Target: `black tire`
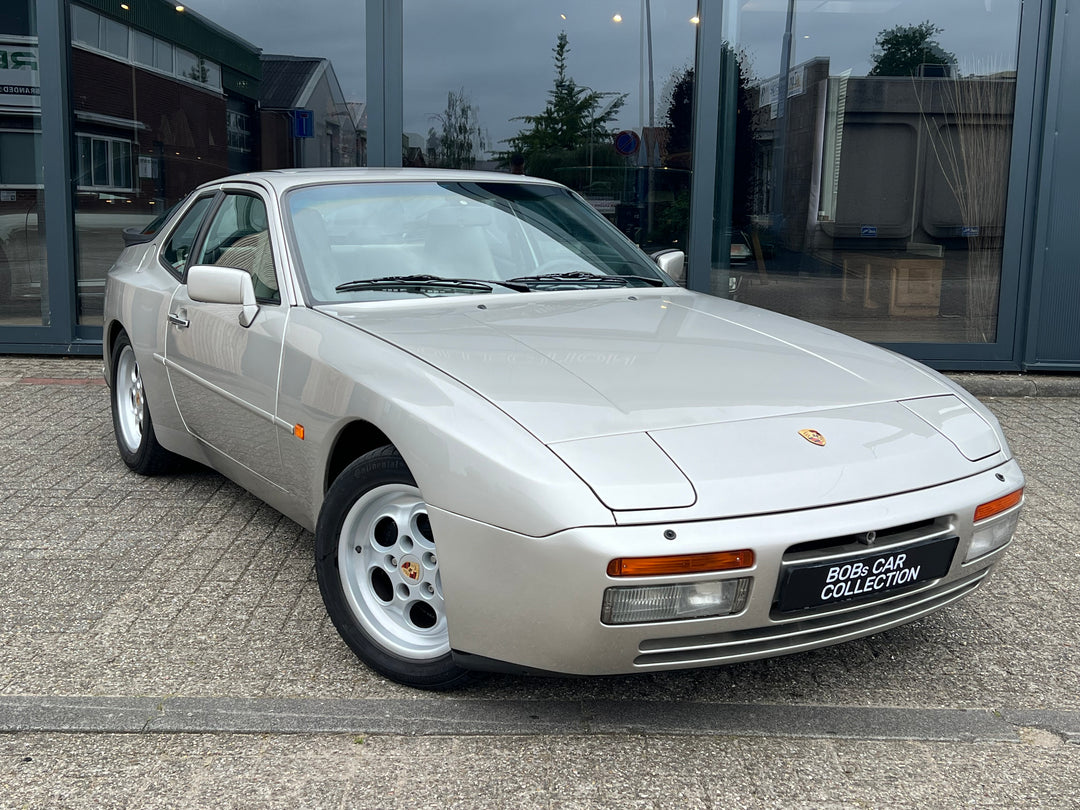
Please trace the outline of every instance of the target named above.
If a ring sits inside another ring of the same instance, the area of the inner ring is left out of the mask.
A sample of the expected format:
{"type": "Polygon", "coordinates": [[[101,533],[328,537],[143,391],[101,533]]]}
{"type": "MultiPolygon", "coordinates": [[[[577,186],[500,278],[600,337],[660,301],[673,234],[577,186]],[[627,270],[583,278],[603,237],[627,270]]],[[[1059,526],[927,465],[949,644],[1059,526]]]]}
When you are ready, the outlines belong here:
{"type": "Polygon", "coordinates": [[[320,590],[329,616],[344,641],[369,668],[392,680],[411,687],[442,691],[463,685],[471,675],[452,661],[434,541],[425,505],[414,478],[394,447],[386,446],[370,452],[350,464],[331,485],[321,509],[316,529],[315,566],[320,590]]]}
{"type": "Polygon", "coordinates": [[[175,455],[161,446],[157,440],[137,361],[128,336],[122,332],[117,338],[111,353],[111,407],[114,432],[119,452],[126,465],[132,470],[140,474],[149,476],[161,474],[172,469],[178,460],[175,455]]]}

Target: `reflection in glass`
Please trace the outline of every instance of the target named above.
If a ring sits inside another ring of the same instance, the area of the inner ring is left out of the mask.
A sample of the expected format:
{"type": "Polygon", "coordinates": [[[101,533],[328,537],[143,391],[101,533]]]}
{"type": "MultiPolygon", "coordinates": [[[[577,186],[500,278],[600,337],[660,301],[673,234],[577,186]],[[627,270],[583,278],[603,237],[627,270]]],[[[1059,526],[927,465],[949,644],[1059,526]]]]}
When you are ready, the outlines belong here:
{"type": "Polygon", "coordinates": [[[291,20],[265,14],[265,6],[255,0],[212,0],[179,11],[173,3],[115,4],[71,2],[73,124],[75,139],[78,323],[100,324],[105,276],[127,241],[145,241],[149,225],[201,183],[252,170],[295,167],[360,165],[364,155],[363,104],[356,102],[363,54],[355,45],[364,38],[354,28],[365,12],[361,1],[333,19],[316,7],[296,6],[291,20]],[[347,72],[353,93],[346,96],[336,70],[347,72]],[[325,33],[332,28],[344,33],[332,42],[325,33]]]}
{"type": "MultiPolygon", "coordinates": [[[[961,0],[948,4],[914,0],[872,4],[804,3],[793,0],[756,0],[740,8],[736,51],[747,78],[738,82],[747,94],[749,116],[753,146],[747,160],[753,175],[745,188],[735,183],[734,198],[749,189],[751,209],[746,232],[751,259],[740,269],[732,248],[730,265],[738,299],[811,320],[871,340],[893,342],[991,343],[995,340],[1016,73],[1020,0],[961,0]]],[[[713,242],[722,245],[727,227],[717,222],[713,242]]],[[[717,275],[728,270],[715,257],[729,254],[716,248],[713,260],[717,275]]],[[[733,245],[742,227],[733,218],[733,245]]]]}
{"type": "Polygon", "coordinates": [[[173,7],[163,5],[135,19],[121,11],[112,13],[72,3],[72,91],[76,150],[77,310],[80,324],[100,323],[105,276],[125,244],[122,231],[138,231],[199,184],[254,165],[232,153],[226,134],[226,103],[233,103],[252,112],[258,103],[254,88],[258,63],[257,53],[250,45],[189,15],[179,27],[173,7]],[[235,71],[235,89],[222,89],[220,68],[222,61],[235,71]],[[198,54],[187,46],[199,41],[206,52],[198,54]],[[197,25],[197,37],[184,33],[197,25]]]}
{"type": "Polygon", "coordinates": [[[44,195],[42,179],[41,129],[36,7],[32,0],[6,0],[0,7],[0,325],[47,325],[47,304],[43,305],[46,275],[46,257],[44,227],[44,195]]]}
{"type": "Polygon", "coordinates": [[[489,0],[464,15],[455,7],[438,4],[404,8],[404,165],[486,169],[544,177],[569,185],[634,241],[650,250],[674,247],[685,249],[688,230],[695,25],[691,20],[697,7],[694,2],[636,3],[614,15],[608,5],[591,0],[560,9],[543,3],[516,5],[509,14],[505,3],[489,0]],[[498,36],[477,20],[498,20],[498,36]]]}
{"type": "MultiPolygon", "coordinates": [[[[555,185],[516,183],[508,176],[505,181],[451,182],[412,181],[399,183],[326,184],[297,189],[287,194],[288,212],[307,300],[320,304],[408,297],[486,293],[520,294],[535,290],[659,286],[666,283],[656,266],[630,245],[595,210],[565,190],[555,185]]],[[[212,243],[213,228],[206,243],[212,243]]]]}

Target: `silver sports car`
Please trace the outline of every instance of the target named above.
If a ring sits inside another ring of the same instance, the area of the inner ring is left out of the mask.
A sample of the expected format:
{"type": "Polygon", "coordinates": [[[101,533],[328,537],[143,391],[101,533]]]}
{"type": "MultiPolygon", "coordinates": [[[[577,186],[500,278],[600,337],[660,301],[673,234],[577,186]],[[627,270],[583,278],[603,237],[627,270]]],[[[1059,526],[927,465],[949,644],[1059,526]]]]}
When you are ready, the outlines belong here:
{"type": "Polygon", "coordinates": [[[813,325],[734,302],[689,292],[672,283],[683,257],[672,251],[652,262],[577,195],[555,183],[502,174],[398,170],[297,170],[238,175],[196,189],[151,242],[127,248],[108,275],[103,350],[119,453],[136,473],[160,473],[180,455],[212,466],[315,534],[315,565],[326,608],[341,637],[367,665],[391,679],[418,687],[449,688],[482,669],[588,674],[623,673],[706,666],[802,651],[867,635],[922,617],[982,585],[1015,531],[1025,482],[994,417],[962,389],[920,364],[813,325]]]}

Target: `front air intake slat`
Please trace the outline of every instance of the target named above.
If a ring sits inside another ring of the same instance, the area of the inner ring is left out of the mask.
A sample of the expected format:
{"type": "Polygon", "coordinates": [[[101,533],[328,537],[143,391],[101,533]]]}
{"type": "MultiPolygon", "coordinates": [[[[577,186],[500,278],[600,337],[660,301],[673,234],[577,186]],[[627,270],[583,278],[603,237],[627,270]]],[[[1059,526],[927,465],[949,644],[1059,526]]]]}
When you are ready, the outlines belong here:
{"type": "Polygon", "coordinates": [[[708,664],[729,663],[801,651],[872,634],[916,619],[965,596],[980,585],[986,574],[985,569],[965,579],[951,582],[904,596],[884,606],[879,603],[861,609],[823,615],[794,622],[780,623],[768,627],[725,633],[647,640],[639,645],[640,654],[635,660],[635,665],[642,667],[682,664],[708,664]]]}

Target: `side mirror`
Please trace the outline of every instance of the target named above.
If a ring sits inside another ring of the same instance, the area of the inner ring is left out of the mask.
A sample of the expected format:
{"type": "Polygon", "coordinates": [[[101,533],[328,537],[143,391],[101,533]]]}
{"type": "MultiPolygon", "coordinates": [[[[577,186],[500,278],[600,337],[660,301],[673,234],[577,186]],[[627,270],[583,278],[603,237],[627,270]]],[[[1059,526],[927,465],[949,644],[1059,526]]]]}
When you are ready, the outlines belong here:
{"type": "Polygon", "coordinates": [[[194,265],[188,269],[187,278],[188,295],[194,301],[217,304],[237,305],[242,307],[238,320],[241,326],[246,327],[250,326],[259,311],[255,298],[253,282],[249,273],[241,269],[211,265],[194,265]]]}
{"type": "Polygon", "coordinates": [[[683,251],[675,249],[666,249],[652,254],[651,257],[657,264],[661,270],[681,286],[685,286],[685,255],[683,251]]]}

